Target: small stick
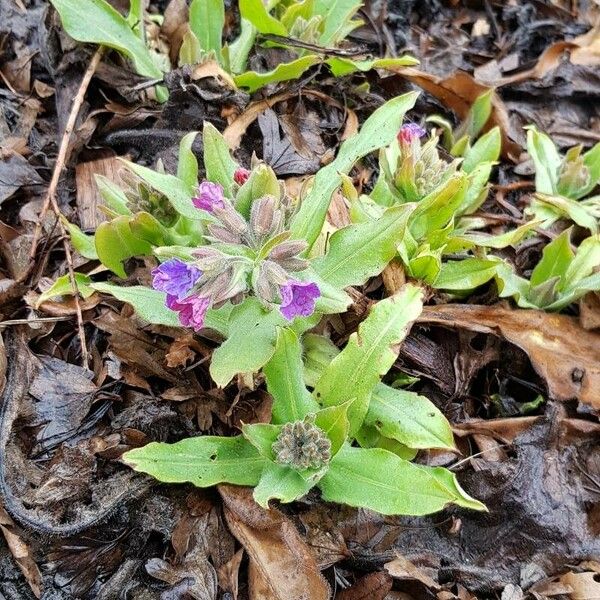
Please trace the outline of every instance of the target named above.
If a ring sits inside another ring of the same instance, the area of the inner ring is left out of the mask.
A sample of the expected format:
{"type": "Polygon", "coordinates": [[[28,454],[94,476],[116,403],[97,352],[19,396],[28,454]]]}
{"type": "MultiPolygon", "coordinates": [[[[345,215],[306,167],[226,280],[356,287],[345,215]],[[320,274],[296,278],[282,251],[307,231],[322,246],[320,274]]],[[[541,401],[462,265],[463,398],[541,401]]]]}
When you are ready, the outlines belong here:
{"type": "Polygon", "coordinates": [[[99,64],[104,52],[104,47],[99,46],[92,58],[81,81],[78,91],[73,101],[70,113],[62,137],[52,176],[33,236],[30,254],[30,259],[35,260],[37,248],[42,230],[42,223],[50,207],[56,216],[58,226],[62,237],[72,290],[74,297],[77,314],[78,332],[80,340],[83,366],[88,368],[88,354],[85,336],[83,320],[75,277],[71,250],[66,229],[61,219],[62,215],[56,199],[56,192],[60,177],[64,169],[71,137],[77,118],[91,79],[99,64]]]}

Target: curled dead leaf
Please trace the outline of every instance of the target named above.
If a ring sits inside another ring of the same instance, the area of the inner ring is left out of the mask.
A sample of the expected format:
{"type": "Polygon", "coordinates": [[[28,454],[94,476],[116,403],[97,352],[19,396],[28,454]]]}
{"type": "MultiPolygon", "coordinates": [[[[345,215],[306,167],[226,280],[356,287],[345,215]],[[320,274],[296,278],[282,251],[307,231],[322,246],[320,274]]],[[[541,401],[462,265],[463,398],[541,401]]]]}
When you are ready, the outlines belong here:
{"type": "Polygon", "coordinates": [[[327,600],[330,595],[329,586],[320,573],[314,556],[290,520],[276,509],[264,510],[255,503],[250,489],[226,485],[222,485],[218,488],[225,505],[225,515],[227,523],[233,534],[243,546],[250,558],[250,600],[327,600]]]}

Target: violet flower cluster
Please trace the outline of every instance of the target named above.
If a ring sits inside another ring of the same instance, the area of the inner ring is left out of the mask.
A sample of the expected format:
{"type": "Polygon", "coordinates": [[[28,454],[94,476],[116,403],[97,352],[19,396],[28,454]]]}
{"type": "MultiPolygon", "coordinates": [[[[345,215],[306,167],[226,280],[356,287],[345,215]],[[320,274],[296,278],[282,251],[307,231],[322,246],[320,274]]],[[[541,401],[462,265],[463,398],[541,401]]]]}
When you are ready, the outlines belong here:
{"type": "MultiPolygon", "coordinates": [[[[225,196],[221,184],[205,181],[199,184],[197,195],[191,200],[195,207],[207,213],[206,237],[207,245],[197,248],[193,253],[195,260],[189,263],[173,257],[152,270],[152,288],[166,293],[166,306],[178,313],[180,323],[197,331],[203,327],[207,311],[211,307],[218,307],[228,300],[236,303],[252,293],[269,309],[278,308],[285,319],[290,321],[299,316],[308,317],[315,311],[315,303],[321,294],[317,283],[301,280],[297,274],[307,269],[310,263],[300,255],[308,248],[304,240],[292,240],[286,227],[291,211],[290,205],[271,196],[265,196],[253,202],[249,220],[245,219],[225,196]]],[[[250,175],[246,170],[237,169],[234,180],[241,186],[250,175]]]]}

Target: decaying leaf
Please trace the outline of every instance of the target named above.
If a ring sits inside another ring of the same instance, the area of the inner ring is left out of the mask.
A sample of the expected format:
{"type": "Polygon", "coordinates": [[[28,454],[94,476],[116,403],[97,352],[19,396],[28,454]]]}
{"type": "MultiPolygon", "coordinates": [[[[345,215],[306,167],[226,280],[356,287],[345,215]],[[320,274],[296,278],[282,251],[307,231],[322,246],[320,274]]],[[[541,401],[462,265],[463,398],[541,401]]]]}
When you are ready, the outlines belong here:
{"type": "Polygon", "coordinates": [[[533,310],[509,309],[499,305],[487,306],[448,304],[443,306],[426,307],[417,321],[425,323],[433,323],[453,328],[457,327],[490,334],[500,335],[526,352],[537,372],[546,380],[550,397],[562,401],[576,399],[600,409],[600,334],[583,329],[576,318],[533,310]]]}
{"type": "Polygon", "coordinates": [[[329,596],[329,586],[320,574],[315,558],[289,519],[275,509],[266,510],[259,507],[253,500],[251,490],[227,485],[220,485],[219,491],[224,502],[226,519],[230,529],[249,555],[251,572],[250,587],[250,600],[327,600],[329,596]]]}

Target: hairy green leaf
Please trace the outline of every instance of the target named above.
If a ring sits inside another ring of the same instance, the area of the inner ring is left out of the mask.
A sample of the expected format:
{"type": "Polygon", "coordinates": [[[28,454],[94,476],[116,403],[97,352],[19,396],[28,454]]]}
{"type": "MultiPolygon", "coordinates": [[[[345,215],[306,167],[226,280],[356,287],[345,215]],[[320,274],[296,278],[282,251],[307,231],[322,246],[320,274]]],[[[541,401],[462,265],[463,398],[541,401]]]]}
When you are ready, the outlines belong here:
{"type": "Polygon", "coordinates": [[[214,351],[210,368],[210,373],[214,381],[221,387],[227,385],[236,374],[256,372],[270,360],[275,351],[277,336],[277,326],[283,326],[286,322],[280,313],[276,311],[267,311],[263,308],[258,299],[251,297],[233,308],[228,327],[228,339],[218,348],[214,351]]]}
{"type": "Polygon", "coordinates": [[[196,187],[198,180],[198,162],[195,155],[192,150],[192,146],[196,138],[198,132],[192,131],[183,137],[179,145],[179,150],[177,170],[177,178],[181,180],[190,188],[196,187]]]}
{"type": "Polygon", "coordinates": [[[314,391],[315,396],[322,405],[329,406],[339,405],[354,399],[348,413],[351,436],[358,430],[368,410],[371,394],[383,375],[389,370],[398,356],[399,346],[407,334],[412,322],[421,314],[423,293],[420,288],[407,284],[399,293],[376,304],[368,316],[360,325],[358,331],[352,334],[344,350],[332,360],[317,382],[314,391]]]}
{"type": "Polygon", "coordinates": [[[303,374],[302,348],[297,335],[290,328],[279,328],[275,353],[263,369],[266,379],[268,392],[273,396],[272,419],[274,423],[285,423],[303,419],[307,414],[316,412],[319,408],[318,404],[304,385],[303,374]]]}
{"type": "Polygon", "coordinates": [[[125,278],[126,276],[122,261],[135,256],[146,256],[152,254],[152,247],[147,241],[137,238],[133,233],[130,227],[131,216],[120,216],[110,221],[100,223],[97,228],[95,236],[95,246],[98,259],[107,267],[120,277],[125,278]]]}
{"type": "Polygon", "coordinates": [[[132,31],[126,19],[104,0],[50,0],[60,15],[63,26],[69,35],[78,41],[103,45],[117,50],[132,60],[138,73],[153,78],[162,78],[162,72],[155,64],[149,51],[142,40],[132,31]]]}
{"type": "Polygon", "coordinates": [[[332,285],[342,288],[365,283],[368,278],[379,274],[396,254],[398,245],[402,240],[413,205],[403,205],[387,209],[378,220],[348,226],[337,231],[332,235],[328,252],[325,256],[314,261],[314,268],[321,277],[332,285]]]}
{"type": "Polygon", "coordinates": [[[202,48],[206,52],[214,52],[218,62],[222,62],[221,46],[222,44],[222,34],[224,26],[225,18],[224,4],[223,0],[192,0],[189,9],[189,24],[192,31],[198,40],[202,48]]]}
{"type": "Polygon", "coordinates": [[[232,194],[232,186],[234,182],[234,174],[238,165],[232,158],[230,154],[229,148],[222,135],[211,123],[205,121],[203,132],[204,156],[204,164],[206,171],[206,177],[209,181],[219,183],[223,188],[225,195],[231,198],[232,194]]]}
{"type": "Polygon", "coordinates": [[[428,448],[442,448],[451,449],[455,448],[452,432],[450,425],[438,408],[428,399],[414,392],[406,390],[392,388],[383,384],[379,384],[375,387],[364,423],[372,426],[385,437],[393,439],[411,448],[423,449],[428,448]]]}
{"type": "Polygon", "coordinates": [[[322,491],[324,500],[374,510],[385,515],[426,515],[441,510],[450,503],[477,510],[485,510],[484,505],[467,495],[460,487],[451,473],[441,468],[430,468],[415,465],[386,450],[377,448],[368,449],[356,448],[346,445],[331,462],[329,470],[317,485],[322,491]]]}
{"type": "Polygon", "coordinates": [[[134,470],[150,474],[160,481],[171,483],[180,483],[189,482],[198,487],[209,487],[219,483],[229,483],[237,485],[257,485],[266,463],[253,446],[241,436],[230,437],[200,436],[182,440],[173,444],[153,442],[141,448],[131,450],[123,455],[122,460],[134,470]]]}

